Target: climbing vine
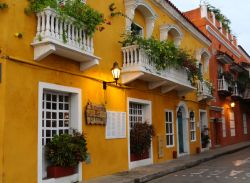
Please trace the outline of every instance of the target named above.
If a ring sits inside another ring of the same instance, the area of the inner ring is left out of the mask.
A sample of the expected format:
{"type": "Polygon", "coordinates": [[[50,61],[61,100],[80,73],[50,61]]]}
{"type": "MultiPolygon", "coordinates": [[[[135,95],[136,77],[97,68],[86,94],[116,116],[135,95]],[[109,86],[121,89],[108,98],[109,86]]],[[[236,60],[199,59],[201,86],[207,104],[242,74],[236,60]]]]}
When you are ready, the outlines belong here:
{"type": "Polygon", "coordinates": [[[67,0],[59,2],[57,1],[59,0],[28,0],[29,3],[27,8],[25,8],[25,13],[29,15],[33,13],[41,12],[42,11],[46,8],[48,7],[52,8],[57,11],[60,16],[60,18],[64,19],[68,17],[70,17],[74,18],[74,23],[76,27],[80,28],[84,26],[88,35],[93,35],[96,30],[100,31],[104,30],[104,24],[110,24],[110,22],[106,21],[102,13],[99,12],[95,10],[80,0],[67,0]]]}
{"type": "Polygon", "coordinates": [[[142,38],[142,37],[138,35],[131,33],[122,35],[123,39],[123,40],[119,42],[121,43],[123,47],[129,46],[132,45],[139,45],[139,48],[143,49],[147,55],[154,63],[157,70],[163,70],[167,68],[174,68],[178,69],[185,68],[187,72],[188,79],[193,86],[194,86],[197,79],[202,80],[202,75],[196,65],[197,60],[192,57],[186,50],[179,48],[176,47],[173,42],[167,41],[160,41],[152,37],[148,39],[142,38]]]}

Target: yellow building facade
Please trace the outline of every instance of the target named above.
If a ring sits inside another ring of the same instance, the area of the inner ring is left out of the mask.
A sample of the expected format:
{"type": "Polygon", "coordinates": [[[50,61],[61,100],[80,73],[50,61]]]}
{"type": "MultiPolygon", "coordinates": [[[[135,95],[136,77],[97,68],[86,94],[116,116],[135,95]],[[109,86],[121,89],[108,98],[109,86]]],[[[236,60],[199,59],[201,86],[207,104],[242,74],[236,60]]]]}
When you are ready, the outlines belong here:
{"type": "Polygon", "coordinates": [[[75,40],[64,43],[54,34],[55,40],[45,36],[52,28],[47,27],[38,21],[47,22],[46,17],[55,15],[52,9],[48,9],[37,15],[28,16],[23,13],[29,1],[5,0],[9,8],[0,11],[1,32],[0,37],[0,57],[1,71],[0,94],[0,183],[34,183],[57,182],[83,180],[89,180],[96,177],[128,170],[135,167],[162,162],[172,159],[175,152],[178,156],[196,154],[201,147],[201,130],[204,126],[209,127],[207,94],[205,93],[203,83],[198,83],[198,90],[188,83],[185,72],[171,69],[160,74],[154,70],[146,70],[153,67],[144,61],[146,56],[131,61],[131,51],[139,49],[135,47],[125,49],[118,43],[121,39],[121,34],[130,29],[132,22],[143,30],[142,36],[147,37],[153,36],[160,40],[172,40],[179,47],[186,49],[202,64],[204,77],[208,79],[208,65],[210,54],[207,49],[212,42],[196,28],[168,1],[144,0],[97,0],[93,1],[87,0],[87,4],[103,14],[112,24],[106,26],[104,31],[95,33],[91,42],[91,38],[85,38],[85,51],[80,50],[75,40]],[[89,155],[89,161],[79,165],[77,174],[64,179],[56,180],[46,180],[46,168],[47,164],[44,158],[43,144],[52,137],[53,130],[68,130],[65,126],[59,128],[53,127],[53,120],[58,121],[58,117],[53,118],[53,110],[48,105],[60,105],[69,106],[57,111],[58,115],[63,112],[70,115],[69,126],[82,131],[86,134],[89,155]],[[156,134],[153,138],[152,145],[148,158],[131,162],[129,142],[129,134],[131,123],[141,121],[147,121],[154,126],[156,134]],[[95,104],[103,104],[108,112],[107,125],[86,125],[85,109],[88,102],[95,104]],[[107,89],[103,90],[103,81],[113,81],[110,69],[116,60],[122,68],[119,85],[108,84],[107,89]],[[109,7],[114,2],[118,10],[127,15],[130,19],[122,17],[111,17],[109,7]],[[120,122],[121,127],[107,127],[112,117],[116,115],[115,122],[120,122]],[[167,123],[172,125],[172,130],[167,132],[166,127],[167,123]],[[180,145],[179,131],[182,131],[182,141],[180,145]],[[167,145],[167,135],[171,139],[167,145]],[[39,36],[44,36],[41,40],[37,40],[39,36]],[[178,111],[182,118],[178,120],[178,111]],[[195,116],[190,120],[191,113],[195,116]],[[21,32],[21,37],[15,36],[21,32]]]}

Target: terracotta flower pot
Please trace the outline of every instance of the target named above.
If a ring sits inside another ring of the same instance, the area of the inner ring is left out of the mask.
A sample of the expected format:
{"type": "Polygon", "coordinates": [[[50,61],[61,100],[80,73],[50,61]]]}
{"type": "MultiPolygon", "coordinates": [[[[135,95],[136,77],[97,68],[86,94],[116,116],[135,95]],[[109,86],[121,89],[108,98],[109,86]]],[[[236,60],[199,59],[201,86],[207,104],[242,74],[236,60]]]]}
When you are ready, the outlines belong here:
{"type": "Polygon", "coordinates": [[[71,175],[75,173],[76,173],[76,168],[74,167],[67,167],[53,166],[49,166],[47,169],[47,174],[48,178],[55,178],[67,176],[71,175]]]}

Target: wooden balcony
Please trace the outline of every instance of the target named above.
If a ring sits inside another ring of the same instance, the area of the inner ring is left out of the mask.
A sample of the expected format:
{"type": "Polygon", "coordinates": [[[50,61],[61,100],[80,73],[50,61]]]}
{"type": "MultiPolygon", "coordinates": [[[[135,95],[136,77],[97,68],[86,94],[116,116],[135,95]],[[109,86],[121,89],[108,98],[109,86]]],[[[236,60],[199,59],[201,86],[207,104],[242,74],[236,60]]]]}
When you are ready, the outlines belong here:
{"type": "Polygon", "coordinates": [[[32,44],[34,48],[34,60],[38,61],[46,57],[51,54],[54,54],[71,59],[75,61],[80,62],[80,68],[82,71],[94,66],[98,64],[100,59],[94,55],[94,51],[93,38],[86,34],[85,28],[77,28],[74,24],[73,18],[69,17],[62,20],[58,15],[56,11],[50,8],[46,8],[44,11],[37,13],[37,28],[36,35],[32,44]]]}
{"type": "Polygon", "coordinates": [[[198,101],[207,100],[207,101],[212,99],[214,98],[211,90],[209,87],[210,83],[206,81],[200,81],[200,79],[197,83],[197,91],[198,101]]]}
{"type": "Polygon", "coordinates": [[[176,90],[180,95],[184,95],[187,93],[196,89],[190,83],[187,76],[187,71],[184,69],[180,69],[178,70],[173,68],[169,68],[161,71],[157,70],[152,59],[147,56],[143,49],[140,49],[138,45],[133,45],[122,48],[123,56],[122,79],[123,84],[129,83],[133,81],[138,79],[143,80],[148,82],[149,89],[153,89],[161,87],[162,93],[166,93],[172,90],[176,90]]]}

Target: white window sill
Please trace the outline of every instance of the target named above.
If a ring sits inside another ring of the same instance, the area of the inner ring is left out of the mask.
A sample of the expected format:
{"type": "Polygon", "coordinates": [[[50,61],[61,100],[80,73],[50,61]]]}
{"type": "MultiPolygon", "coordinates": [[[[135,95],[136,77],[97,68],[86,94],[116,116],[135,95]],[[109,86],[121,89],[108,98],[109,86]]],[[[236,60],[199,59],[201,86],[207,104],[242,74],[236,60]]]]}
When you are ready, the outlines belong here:
{"type": "Polygon", "coordinates": [[[42,183],[73,183],[79,181],[79,176],[77,173],[69,176],[57,178],[53,178],[42,180],[42,183]]]}

